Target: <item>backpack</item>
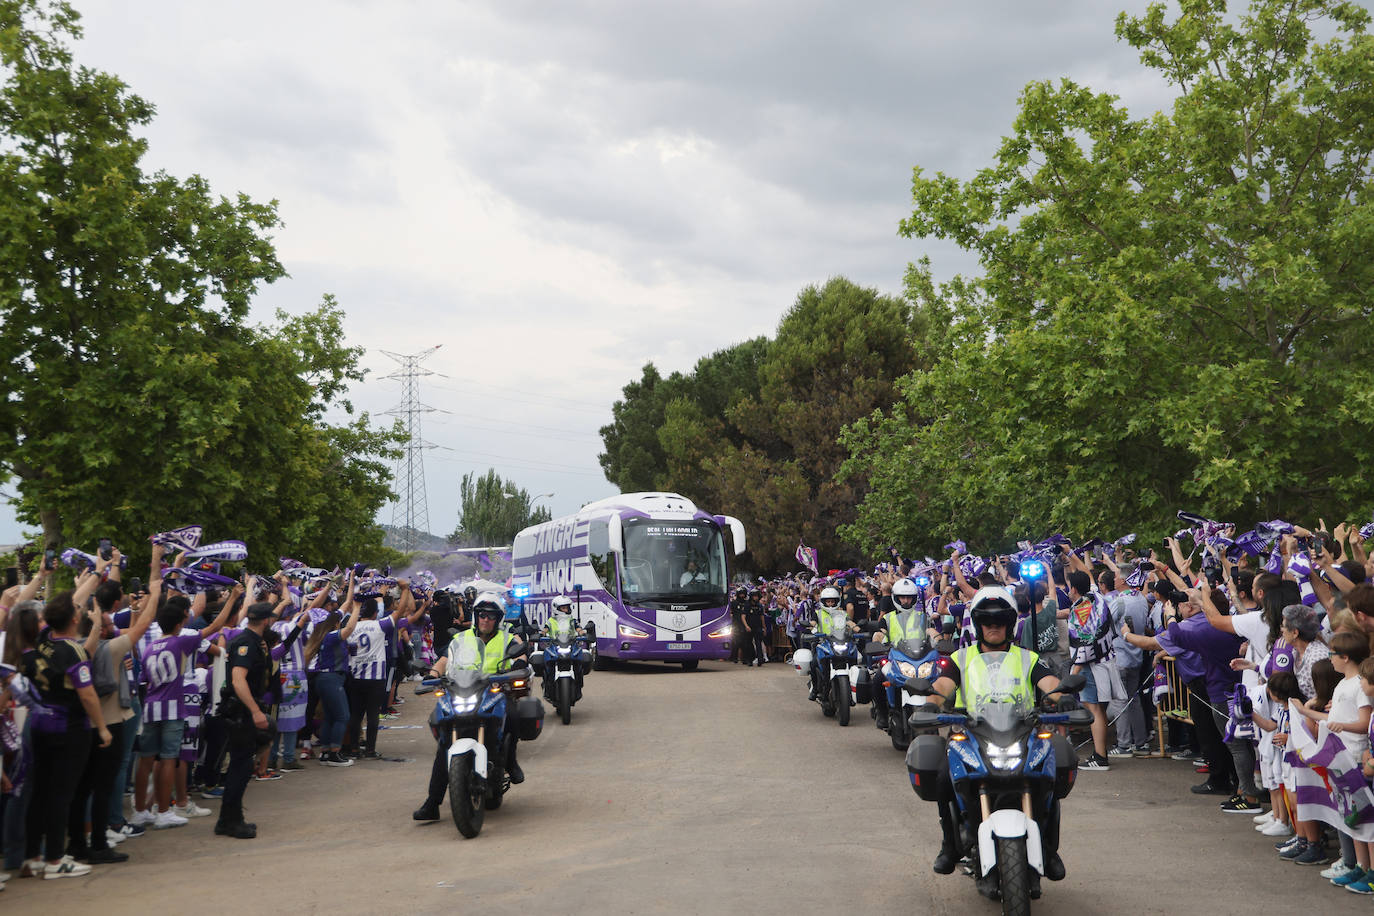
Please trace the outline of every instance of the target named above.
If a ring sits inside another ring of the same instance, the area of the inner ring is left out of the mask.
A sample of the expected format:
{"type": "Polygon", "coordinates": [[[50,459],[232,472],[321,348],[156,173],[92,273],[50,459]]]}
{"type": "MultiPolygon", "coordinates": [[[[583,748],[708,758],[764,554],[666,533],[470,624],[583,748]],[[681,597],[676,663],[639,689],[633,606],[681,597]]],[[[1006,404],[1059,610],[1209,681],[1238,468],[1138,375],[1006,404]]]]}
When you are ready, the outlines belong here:
{"type": "Polygon", "coordinates": [[[105,697],[111,695],[119,689],[119,676],[122,672],[121,667],[112,657],[109,642],[104,642],[98,648],[92,663],[92,671],[93,687],[98,697],[105,697]]]}

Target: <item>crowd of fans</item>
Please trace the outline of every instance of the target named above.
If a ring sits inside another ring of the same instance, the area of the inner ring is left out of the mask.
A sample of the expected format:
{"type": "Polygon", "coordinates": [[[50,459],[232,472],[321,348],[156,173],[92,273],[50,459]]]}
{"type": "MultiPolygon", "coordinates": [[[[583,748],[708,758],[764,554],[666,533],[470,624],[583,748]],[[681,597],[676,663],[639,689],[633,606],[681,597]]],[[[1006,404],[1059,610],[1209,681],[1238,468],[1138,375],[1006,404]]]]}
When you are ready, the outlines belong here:
{"type": "Polygon", "coordinates": [[[242,821],[242,788],[234,789],[229,751],[241,727],[251,735],[252,779],[273,781],[313,760],[323,767],[343,767],[382,756],[377,747],[379,723],[398,714],[398,684],[434,662],[433,637],[463,620],[463,597],[439,590],[428,573],[401,580],[363,567],[325,572],[285,558],[275,576],[221,577],[218,562],[185,563],[194,550],[166,548],[176,559],[164,562],[164,545],[155,541],[147,582],[124,575],[121,552],[105,544],[95,556],[69,550],[60,558],[76,570],[75,588],[57,591],[49,585],[60,568],[52,550],[29,581],[0,594],[0,816],[3,840],[0,891],[12,876],[54,879],[88,874],[94,866],[128,861],[119,844],[153,830],[178,828],[215,813],[201,801],[221,802],[215,834],[251,838],[257,828],[242,821]],[[245,666],[249,647],[262,644],[271,665],[251,720],[238,721],[236,666],[245,666]],[[251,631],[261,643],[238,639],[251,631]]]}
{"type": "Polygon", "coordinates": [[[1276,520],[1239,534],[1233,526],[1180,512],[1189,525],[1156,550],[1137,549],[1134,537],[1076,545],[1056,534],[1010,555],[977,557],[956,540],[947,560],[911,561],[896,555],[870,572],[855,569],[741,585],[731,602],[736,624],[746,633],[739,660],[754,664],[779,654],[772,635],[785,633],[785,645],[796,647],[825,586],[840,587],[846,612],[857,622],[879,619],[892,608],[891,585],[904,576],[916,581],[933,626],[948,634],[950,648],[971,644],[975,636],[964,607],[980,587],[1005,586],[1020,608],[1015,640],[1061,670],[1088,675],[1080,699],[1094,717],[1079,769],[1107,772],[1115,759],[1134,757],[1185,760],[1206,778],[1190,790],[1198,796],[1216,796],[1219,814],[1249,815],[1257,831],[1275,839],[1278,858],[1302,866],[1326,866],[1321,876],[1353,893],[1374,894],[1374,810],[1371,707],[1374,701],[1374,560],[1366,549],[1374,524],[1308,528],[1276,520]]]}

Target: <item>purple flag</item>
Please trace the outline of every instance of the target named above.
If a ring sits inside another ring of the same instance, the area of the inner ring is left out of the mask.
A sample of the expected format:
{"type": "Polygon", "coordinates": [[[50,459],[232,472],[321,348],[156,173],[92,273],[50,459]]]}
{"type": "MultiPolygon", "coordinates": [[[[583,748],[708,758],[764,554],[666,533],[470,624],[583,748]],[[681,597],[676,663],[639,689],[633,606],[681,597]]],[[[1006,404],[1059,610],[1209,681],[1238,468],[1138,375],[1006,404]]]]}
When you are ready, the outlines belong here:
{"type": "Polygon", "coordinates": [[[476,555],[476,559],[484,572],[489,572],[493,569],[493,565],[487,552],[480,552],[476,555]]]}
{"type": "Polygon", "coordinates": [[[74,548],[66,548],[61,552],[59,559],[67,567],[78,570],[84,568],[95,569],[97,562],[96,557],[74,548]]]}
{"type": "Polygon", "coordinates": [[[802,565],[811,571],[813,575],[818,574],[818,551],[813,548],[808,548],[804,545],[804,541],[799,541],[799,545],[795,554],[795,559],[802,565]]]}
{"type": "Polygon", "coordinates": [[[962,555],[967,553],[967,544],[962,540],[956,540],[943,546],[945,551],[956,551],[962,555]]]}
{"type": "Polygon", "coordinates": [[[1299,819],[1321,821],[1347,833],[1356,841],[1374,842],[1374,795],[1362,776],[1359,764],[1339,736],[1331,734],[1323,721],[1314,737],[1307,731],[1307,720],[1296,707],[1296,701],[1290,701],[1290,719],[1292,726],[1289,742],[1291,752],[1287,758],[1292,765],[1296,786],[1295,797],[1299,819]]]}

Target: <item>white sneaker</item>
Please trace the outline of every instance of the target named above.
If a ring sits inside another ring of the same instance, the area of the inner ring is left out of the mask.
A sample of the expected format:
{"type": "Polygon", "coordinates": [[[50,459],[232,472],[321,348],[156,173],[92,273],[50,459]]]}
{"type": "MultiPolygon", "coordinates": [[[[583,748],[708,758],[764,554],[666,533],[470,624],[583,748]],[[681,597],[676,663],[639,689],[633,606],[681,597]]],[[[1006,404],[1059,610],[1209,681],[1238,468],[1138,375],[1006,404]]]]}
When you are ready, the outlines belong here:
{"type": "Polygon", "coordinates": [[[185,818],[196,818],[209,816],[212,812],[210,809],[200,807],[188,799],[187,804],[183,806],[179,805],[174,805],[172,811],[178,816],[185,818]]]}
{"type": "Polygon", "coordinates": [[[145,811],[135,811],[129,819],[128,817],[128,823],[138,826],[146,827],[153,824],[156,816],[153,807],[145,811]]]}
{"type": "Polygon", "coordinates": [[[1275,819],[1274,813],[1270,810],[1257,815],[1252,819],[1255,824],[1266,825],[1275,819]]]}
{"type": "Polygon", "coordinates": [[[1290,826],[1280,821],[1276,820],[1274,822],[1264,827],[1259,831],[1262,835],[1274,837],[1284,837],[1291,836],[1293,832],[1290,826]]]}
{"type": "Polygon", "coordinates": [[[187,819],[178,815],[173,810],[170,809],[158,812],[151,825],[154,829],[165,829],[183,826],[189,823],[187,819]]]}
{"type": "Polygon", "coordinates": [[[107,829],[106,834],[107,843],[111,848],[125,841],[128,837],[121,832],[107,829]]]}
{"type": "Polygon", "coordinates": [[[1320,876],[1329,880],[1334,880],[1347,874],[1353,871],[1355,867],[1346,866],[1342,858],[1337,858],[1332,865],[1320,872],[1320,876]]]}
{"type": "Polygon", "coordinates": [[[93,868],[89,865],[76,862],[72,856],[66,856],[57,864],[47,864],[43,875],[44,879],[53,879],[83,876],[90,873],[93,868]]]}

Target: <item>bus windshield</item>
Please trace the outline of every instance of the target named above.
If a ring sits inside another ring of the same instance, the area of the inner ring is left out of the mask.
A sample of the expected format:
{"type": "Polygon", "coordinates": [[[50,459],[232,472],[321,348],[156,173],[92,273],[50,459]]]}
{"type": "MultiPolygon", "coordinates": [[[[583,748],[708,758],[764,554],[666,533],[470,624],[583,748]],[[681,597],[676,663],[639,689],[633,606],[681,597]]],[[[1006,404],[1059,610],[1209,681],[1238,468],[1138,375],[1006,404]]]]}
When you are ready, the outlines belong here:
{"type": "Polygon", "coordinates": [[[713,523],[702,521],[660,521],[649,519],[635,519],[624,522],[624,578],[627,603],[683,602],[703,606],[724,605],[726,592],[726,575],[723,539],[720,531],[713,523]]]}

